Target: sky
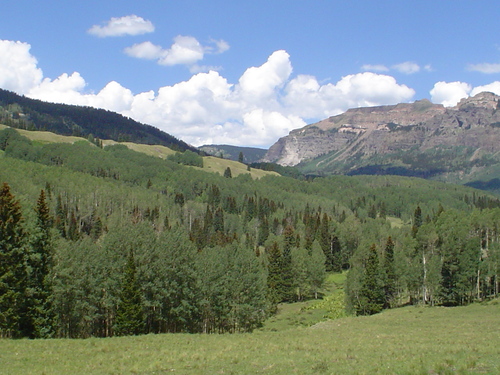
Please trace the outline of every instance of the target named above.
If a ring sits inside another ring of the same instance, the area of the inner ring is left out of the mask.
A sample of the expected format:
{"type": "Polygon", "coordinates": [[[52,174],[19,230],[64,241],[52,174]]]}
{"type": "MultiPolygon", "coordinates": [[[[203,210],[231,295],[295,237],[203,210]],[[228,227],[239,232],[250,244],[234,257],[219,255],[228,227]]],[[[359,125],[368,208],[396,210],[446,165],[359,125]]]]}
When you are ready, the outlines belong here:
{"type": "Polygon", "coordinates": [[[193,145],[226,144],[267,148],[292,130],[343,112],[350,108],[411,102],[425,98],[446,106],[454,106],[461,99],[487,90],[500,95],[500,35],[498,31],[500,0],[422,0],[418,1],[320,0],[212,0],[208,1],[180,0],[94,0],[78,1],[56,0],[0,0],[0,87],[30,97],[52,102],[91,106],[115,111],[143,123],[152,125],[193,145]]]}

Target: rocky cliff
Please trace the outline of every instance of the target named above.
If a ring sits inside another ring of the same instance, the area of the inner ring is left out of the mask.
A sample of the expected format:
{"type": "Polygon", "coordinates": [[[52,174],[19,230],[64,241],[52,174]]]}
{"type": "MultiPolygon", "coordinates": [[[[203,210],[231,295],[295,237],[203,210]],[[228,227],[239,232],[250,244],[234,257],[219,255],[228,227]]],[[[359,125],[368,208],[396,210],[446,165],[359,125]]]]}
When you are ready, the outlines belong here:
{"type": "Polygon", "coordinates": [[[496,163],[497,154],[500,149],[500,97],[492,93],[484,92],[473,97],[464,99],[456,107],[448,108],[424,100],[396,105],[351,109],[344,113],[291,132],[288,136],[282,138],[269,149],[263,160],[289,166],[298,166],[306,172],[319,174],[338,173],[391,173],[397,170],[409,175],[433,175],[447,173],[470,173],[475,166],[475,172],[482,167],[496,163]]]}

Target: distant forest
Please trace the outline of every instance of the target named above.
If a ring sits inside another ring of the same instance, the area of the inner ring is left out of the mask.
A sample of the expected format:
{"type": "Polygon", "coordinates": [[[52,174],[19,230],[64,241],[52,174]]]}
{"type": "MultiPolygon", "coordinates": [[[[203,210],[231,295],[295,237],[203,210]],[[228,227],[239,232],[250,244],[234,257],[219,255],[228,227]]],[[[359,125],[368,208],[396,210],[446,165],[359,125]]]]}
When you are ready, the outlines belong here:
{"type": "Polygon", "coordinates": [[[130,142],[146,144],[156,144],[165,146],[177,151],[191,150],[198,153],[196,148],[152,126],[142,124],[114,112],[90,107],[49,103],[21,96],[6,90],[0,89],[0,123],[15,128],[30,130],[40,130],[49,131],[57,134],[104,139],[109,139],[121,142],[130,142]]]}

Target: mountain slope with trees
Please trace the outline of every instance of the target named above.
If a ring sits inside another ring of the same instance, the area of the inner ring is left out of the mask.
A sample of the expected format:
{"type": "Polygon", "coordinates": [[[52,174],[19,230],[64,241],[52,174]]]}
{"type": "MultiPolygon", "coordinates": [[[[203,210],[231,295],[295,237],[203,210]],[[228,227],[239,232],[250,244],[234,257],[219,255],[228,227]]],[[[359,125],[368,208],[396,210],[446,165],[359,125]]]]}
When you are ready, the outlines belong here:
{"type": "Polygon", "coordinates": [[[115,140],[119,142],[130,142],[146,144],[153,144],[166,146],[176,151],[190,150],[198,153],[196,148],[152,126],[142,124],[114,112],[96,108],[71,105],[50,103],[21,96],[6,90],[0,89],[0,123],[15,128],[31,130],[44,130],[63,135],[115,140]]]}
{"type": "Polygon", "coordinates": [[[12,128],[0,131],[0,180],[3,184],[0,199],[0,233],[2,265],[10,265],[0,269],[2,284],[0,332],[3,337],[105,337],[124,334],[173,332],[247,332],[257,328],[276,308],[277,304],[322,297],[322,281],[326,272],[349,270],[346,288],[347,309],[355,314],[365,314],[404,304],[461,305],[498,295],[500,204],[498,199],[475,189],[419,179],[390,176],[335,176],[306,181],[271,175],[255,180],[248,175],[224,176],[134,151],[122,145],[112,145],[101,148],[87,142],[71,144],[42,144],[20,137],[12,128]]]}

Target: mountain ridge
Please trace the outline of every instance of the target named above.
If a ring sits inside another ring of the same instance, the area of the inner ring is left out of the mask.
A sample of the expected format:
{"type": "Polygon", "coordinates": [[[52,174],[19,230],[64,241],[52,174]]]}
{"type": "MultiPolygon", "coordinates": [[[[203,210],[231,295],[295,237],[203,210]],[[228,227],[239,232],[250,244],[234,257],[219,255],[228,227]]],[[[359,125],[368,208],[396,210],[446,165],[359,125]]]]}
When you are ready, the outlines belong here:
{"type": "Polygon", "coordinates": [[[263,160],[289,166],[296,166],[307,174],[400,174],[438,179],[464,183],[472,181],[475,175],[500,162],[498,155],[500,148],[500,97],[492,93],[484,92],[469,98],[461,100],[455,107],[447,108],[424,99],[411,103],[403,103],[387,106],[355,108],[299,129],[294,130],[271,146],[263,160]]]}

